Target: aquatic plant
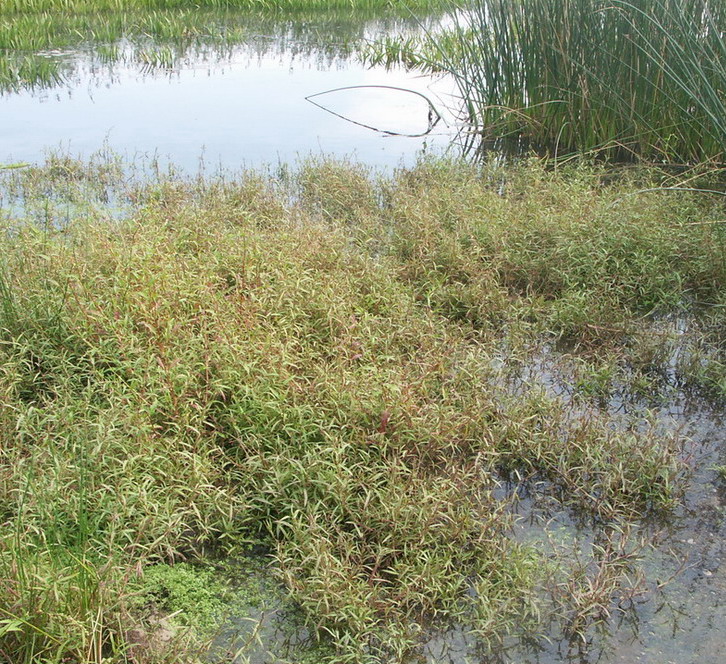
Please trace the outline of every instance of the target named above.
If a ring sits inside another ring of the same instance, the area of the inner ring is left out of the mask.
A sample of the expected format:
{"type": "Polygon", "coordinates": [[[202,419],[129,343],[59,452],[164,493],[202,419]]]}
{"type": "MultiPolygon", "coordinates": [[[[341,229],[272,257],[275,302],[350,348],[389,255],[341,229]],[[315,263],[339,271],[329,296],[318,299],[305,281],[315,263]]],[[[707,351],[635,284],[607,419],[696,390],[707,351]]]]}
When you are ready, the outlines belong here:
{"type": "Polygon", "coordinates": [[[725,260],[717,223],[722,202],[680,191],[646,193],[662,176],[651,173],[613,175],[585,165],[555,172],[536,162],[510,167],[431,161],[381,180],[350,164],[312,162],[278,180],[258,175],[187,179],[161,174],[156,182],[134,182],[113,160],[89,163],[56,156],[43,166],[0,171],[3,219],[0,301],[0,655],[10,661],[62,660],[83,663],[126,657],[134,645],[129,629],[137,619],[139,578],[154,586],[155,609],[174,611],[191,589],[217,610],[197,574],[191,580],[177,564],[209,552],[229,556],[254,544],[267,553],[309,627],[329,645],[324,661],[402,661],[430,629],[458,623],[485,644],[557,620],[568,635],[585,633],[593,622],[604,621],[634,561],[630,546],[615,536],[647,515],[669,514],[685,487],[686,469],[679,439],[635,421],[625,426],[579,402],[557,398],[530,383],[511,390],[499,359],[502,342],[510,345],[512,365],[528,361],[528,343],[565,336],[593,356],[615,352],[633,339],[645,314],[678,310],[691,297],[714,302],[723,296],[725,260]],[[607,530],[588,559],[549,558],[511,535],[513,497],[501,490],[504,477],[607,530]],[[124,216],[109,215],[109,200],[123,203],[124,216]]]}
{"type": "Polygon", "coordinates": [[[213,570],[202,566],[193,566],[187,563],[181,562],[174,565],[162,564],[149,566],[138,581],[138,588],[134,589],[136,596],[133,600],[137,606],[136,611],[147,614],[165,615],[174,614],[176,622],[204,633],[218,629],[227,608],[225,602],[228,591],[220,575],[213,570]]]}
{"type": "Polygon", "coordinates": [[[271,3],[250,1],[244,2],[80,2],[74,3],[51,1],[0,3],[0,90],[16,90],[29,87],[47,87],[58,84],[76,67],[79,49],[107,65],[117,61],[140,62],[143,66],[172,68],[184,57],[203,54],[223,58],[228,57],[231,47],[246,44],[257,53],[293,42],[298,52],[313,51],[326,58],[348,57],[363,39],[370,21],[375,21],[415,24],[412,8],[423,15],[436,9],[443,2],[420,2],[404,6],[399,3],[375,2],[300,2],[271,3]],[[260,39],[260,35],[281,35],[278,40],[260,39]]]}
{"type": "MultiPolygon", "coordinates": [[[[397,4],[391,0],[7,0],[3,3],[2,12],[6,14],[37,12],[54,12],[58,11],[78,13],[119,12],[139,10],[196,9],[223,9],[260,10],[267,11],[357,9],[385,9],[397,4]]],[[[405,4],[410,9],[429,9],[440,8],[444,0],[407,0],[405,4]]]]}
{"type": "Polygon", "coordinates": [[[701,0],[478,0],[466,11],[452,13],[454,27],[445,34],[434,33],[418,53],[384,44],[369,56],[374,59],[401,59],[419,67],[449,72],[458,84],[466,119],[485,143],[495,140],[520,150],[530,147],[558,156],[576,151],[623,158],[641,157],[658,161],[684,162],[723,161],[723,141],[726,134],[726,41],[726,13],[722,2],[701,0]]]}

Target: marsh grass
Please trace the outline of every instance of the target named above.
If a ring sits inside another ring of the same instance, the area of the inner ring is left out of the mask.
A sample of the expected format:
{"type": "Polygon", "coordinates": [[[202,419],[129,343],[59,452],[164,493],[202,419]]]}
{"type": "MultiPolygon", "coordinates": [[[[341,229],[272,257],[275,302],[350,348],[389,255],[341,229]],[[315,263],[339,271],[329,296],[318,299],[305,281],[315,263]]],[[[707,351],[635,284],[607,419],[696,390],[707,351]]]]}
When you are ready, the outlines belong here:
{"type": "MultiPolygon", "coordinates": [[[[6,200],[0,288],[0,520],[0,655],[10,661],[123,661],[134,646],[129,636],[139,620],[134,588],[164,567],[213,551],[219,557],[262,542],[307,623],[329,646],[327,661],[403,661],[431,627],[461,623],[486,644],[554,619],[575,636],[608,617],[633,560],[617,537],[601,541],[582,574],[545,601],[539,591],[578,561],[551,560],[511,536],[513,510],[499,489],[501,477],[517,476],[535,492],[549,485],[562,508],[624,532],[646,515],[668,514],[685,488],[686,470],[678,440],[649,428],[616,426],[607,415],[578,409],[531,386],[511,393],[494,358],[504,336],[526,362],[526,340],[562,338],[596,356],[624,346],[639,317],[684,306],[686,300],[723,298],[724,246],[714,224],[691,222],[720,219],[722,202],[684,192],[629,195],[654,183],[655,174],[612,176],[588,165],[552,172],[536,161],[514,167],[429,161],[379,180],[349,164],[311,161],[279,180],[248,173],[234,179],[161,177],[155,183],[128,182],[116,162],[87,164],[56,157],[45,166],[0,172],[6,200]],[[125,198],[132,211],[116,220],[96,205],[79,207],[61,226],[36,219],[38,206],[93,198],[125,198]]],[[[165,651],[147,651],[147,662],[179,658],[173,642],[165,651]]]]}
{"type": "Polygon", "coordinates": [[[89,52],[107,67],[121,61],[159,68],[172,68],[182,58],[191,54],[214,53],[223,58],[230,47],[250,38],[246,18],[227,16],[220,13],[197,12],[181,9],[177,11],[157,11],[108,14],[43,11],[2,15],[4,19],[0,25],[0,86],[6,91],[18,91],[28,88],[44,88],[60,84],[72,75],[83,52],[89,52]]]}
{"type": "Polygon", "coordinates": [[[555,156],[581,152],[623,159],[644,158],[660,162],[723,162],[726,108],[722,91],[726,88],[726,47],[723,37],[726,20],[722,3],[709,0],[615,0],[478,0],[465,12],[452,12],[454,27],[442,34],[432,33],[428,41],[403,44],[390,40],[369,52],[370,61],[402,61],[413,67],[449,72],[458,84],[465,118],[486,144],[520,150],[534,148],[555,156]]]}
{"type": "MultiPolygon", "coordinates": [[[[3,5],[3,12],[8,14],[55,11],[71,11],[75,13],[118,12],[140,10],[194,9],[231,9],[275,11],[337,9],[386,9],[395,4],[388,0],[7,0],[3,5]]],[[[441,7],[441,0],[406,0],[405,5],[411,9],[427,9],[441,7]]]]}

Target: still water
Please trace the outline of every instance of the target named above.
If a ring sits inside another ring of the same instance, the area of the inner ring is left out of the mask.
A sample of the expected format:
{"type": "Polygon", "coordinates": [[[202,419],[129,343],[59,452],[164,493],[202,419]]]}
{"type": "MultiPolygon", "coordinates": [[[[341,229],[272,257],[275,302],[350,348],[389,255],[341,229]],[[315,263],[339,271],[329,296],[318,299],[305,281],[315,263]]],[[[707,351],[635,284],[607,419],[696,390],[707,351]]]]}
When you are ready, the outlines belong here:
{"type": "MultiPolygon", "coordinates": [[[[232,169],[292,162],[313,153],[353,158],[384,170],[413,163],[421,152],[443,152],[450,146],[455,130],[450,110],[455,102],[450,82],[377,67],[367,68],[353,52],[330,52],[330,34],[322,33],[317,50],[312,35],[321,34],[314,24],[309,24],[305,48],[295,48],[295,40],[269,37],[233,47],[223,53],[205,48],[176,59],[173,68],[139,66],[130,45],[113,64],[104,63],[93,51],[61,54],[69,73],[63,83],[49,89],[6,92],[0,96],[0,163],[40,161],[49,148],[60,148],[71,155],[85,157],[105,146],[128,157],[153,156],[186,170],[196,170],[202,158],[207,165],[232,169]],[[432,106],[445,117],[428,133],[432,106]],[[334,93],[319,95],[337,88],[349,88],[334,93]],[[315,105],[305,98],[316,94],[315,105]],[[316,104],[327,106],[329,113],[316,104]]],[[[400,24],[382,26],[372,22],[360,30],[370,36],[401,28],[400,24]]]]}

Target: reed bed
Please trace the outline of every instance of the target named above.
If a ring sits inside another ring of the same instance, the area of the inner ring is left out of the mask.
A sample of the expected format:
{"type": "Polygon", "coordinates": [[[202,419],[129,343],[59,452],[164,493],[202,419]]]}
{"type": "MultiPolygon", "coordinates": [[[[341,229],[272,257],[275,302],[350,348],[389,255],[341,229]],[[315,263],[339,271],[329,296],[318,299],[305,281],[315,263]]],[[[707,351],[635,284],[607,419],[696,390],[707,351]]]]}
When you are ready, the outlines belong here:
{"type": "Polygon", "coordinates": [[[533,148],[555,155],[586,151],[617,158],[646,158],[654,161],[682,162],[723,161],[723,146],[726,135],[726,41],[726,11],[722,2],[703,0],[477,0],[467,11],[454,13],[455,27],[444,35],[432,34],[429,43],[417,53],[391,45],[371,57],[401,59],[421,68],[448,71],[457,81],[467,119],[474,131],[489,141],[506,139],[520,149],[533,148]]]}
{"type": "MultiPolygon", "coordinates": [[[[260,51],[274,47],[268,41],[262,42],[254,37],[260,34],[274,34],[283,30],[286,37],[289,27],[270,15],[200,10],[173,10],[106,14],[41,12],[13,15],[0,24],[0,90],[17,91],[27,88],[43,88],[59,84],[73,74],[81,50],[107,67],[119,61],[170,69],[183,57],[202,54],[220,58],[226,58],[234,46],[255,42],[250,47],[260,51]]],[[[311,43],[303,29],[292,31],[303,50],[327,51],[331,58],[348,53],[352,43],[361,38],[359,32],[369,16],[361,16],[355,24],[345,24],[334,11],[324,18],[339,27],[339,40],[334,44],[311,43]]]]}
{"type": "Polygon", "coordinates": [[[536,162],[510,168],[428,162],[383,181],[350,164],[314,162],[278,179],[252,174],[187,180],[163,175],[157,183],[136,184],[116,162],[86,163],[55,157],[44,166],[2,171],[0,282],[0,656],[11,662],[192,661],[196,651],[188,631],[156,644],[138,638],[161,620],[140,598],[165,592],[221,610],[208,582],[183,565],[173,579],[162,567],[203,555],[230,556],[254,544],[266,551],[306,622],[329,646],[316,662],[406,661],[431,625],[461,624],[486,645],[528,628],[536,635],[554,620],[565,634],[579,637],[604,617],[623,586],[632,555],[611,536],[591,564],[549,558],[511,537],[511,502],[498,488],[503,477],[517,477],[533,493],[552,490],[560,506],[621,534],[648,514],[669,514],[685,487],[686,471],[678,439],[643,426],[617,427],[606,414],[582,416],[584,403],[567,403],[535,387],[510,393],[496,359],[504,337],[521,362],[530,339],[566,335],[589,353],[610,353],[631,342],[644,314],[677,310],[689,297],[723,306],[726,258],[722,224],[721,202],[683,192],[636,193],[655,182],[649,174],[615,179],[587,166],[555,174],[536,162]],[[541,595],[549,583],[559,589],[551,603],[541,595]],[[123,206],[124,214],[109,216],[108,200],[123,206]]]}

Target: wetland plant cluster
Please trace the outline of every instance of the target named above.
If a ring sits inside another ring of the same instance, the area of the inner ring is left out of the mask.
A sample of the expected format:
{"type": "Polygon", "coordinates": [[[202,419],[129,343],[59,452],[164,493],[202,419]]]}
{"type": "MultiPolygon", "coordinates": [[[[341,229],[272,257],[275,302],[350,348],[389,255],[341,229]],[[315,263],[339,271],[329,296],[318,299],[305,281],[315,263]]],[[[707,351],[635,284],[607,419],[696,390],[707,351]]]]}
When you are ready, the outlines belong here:
{"type": "MultiPolygon", "coordinates": [[[[617,389],[648,405],[679,389],[723,405],[725,396],[726,236],[722,183],[703,169],[676,178],[648,168],[614,170],[587,163],[553,168],[537,160],[473,165],[434,159],[381,178],[350,162],[314,161],[268,174],[135,177],[112,155],[81,162],[56,154],[44,165],[0,169],[0,654],[7,662],[128,662],[154,664],[207,658],[205,645],[230,607],[220,575],[196,563],[256,553],[265,558],[308,631],[321,641],[315,662],[408,662],[427,635],[460,626],[487,648],[512,636],[556,634],[581,644],[640,590],[634,531],[676,511],[688,484],[687,442],[650,424],[647,414],[616,418],[600,405],[617,389]],[[589,525],[590,546],[553,554],[515,535],[517,493],[504,491],[507,481],[589,525]],[[511,381],[517,367],[535,366],[544,347],[572,369],[567,399],[532,381],[511,381]],[[668,325],[673,316],[689,320],[687,335],[668,325]]],[[[721,159],[723,136],[723,9],[713,1],[481,0],[454,18],[454,29],[417,51],[402,47],[387,54],[455,75],[474,129],[495,138],[514,136],[557,153],[574,149],[687,161],[721,159]]],[[[7,0],[0,5],[0,83],[6,88],[52,83],[58,76],[43,51],[102,43],[111,61],[124,39],[171,49],[143,57],[166,66],[193,44],[227,47],[246,37],[246,18],[212,25],[204,10],[376,7],[390,3],[294,1],[7,0]]]]}
{"type": "Polygon", "coordinates": [[[475,0],[463,11],[452,13],[453,27],[443,32],[404,42],[390,38],[372,47],[367,56],[371,62],[402,62],[412,67],[448,72],[455,78],[463,101],[465,115],[476,135],[519,151],[534,148],[556,156],[586,151],[619,159],[641,158],[679,163],[708,161],[723,162],[726,131],[726,8],[720,0],[475,0]]]}
{"type": "MultiPolygon", "coordinates": [[[[234,556],[252,545],[266,553],[307,625],[327,646],[316,662],[404,661],[428,631],[459,623],[487,645],[528,628],[537,635],[553,622],[567,636],[584,640],[628,592],[632,554],[626,533],[646,516],[666,516],[678,503],[688,473],[681,441],[636,421],[623,428],[592,407],[587,386],[607,391],[599,376],[622,362],[652,399],[666,386],[670,338],[654,334],[647,319],[699,304],[702,330],[697,365],[712,371],[711,397],[726,397],[719,330],[726,302],[726,244],[722,198],[681,191],[643,191],[662,183],[658,173],[613,174],[591,165],[553,171],[540,163],[466,165],[432,160],[382,179],[346,162],[314,162],[271,176],[161,178],[138,185],[113,159],[86,163],[55,157],[44,166],[2,171],[0,301],[0,657],[10,662],[155,662],[192,660],[201,649],[206,618],[188,618],[198,629],[147,639],[163,619],[185,625],[184,605],[221,610],[210,577],[184,564],[171,577],[166,566],[201,556],[234,556]],[[515,478],[532,492],[550,491],[561,507],[594,523],[598,537],[579,559],[554,558],[512,536],[512,499],[499,490],[503,478],[515,478]],[[584,365],[582,399],[568,403],[529,384],[510,391],[501,361],[527,363],[539,340],[566,339],[584,365]]],[[[699,390],[703,385],[687,363],[677,366],[678,381],[699,390]]]]}

